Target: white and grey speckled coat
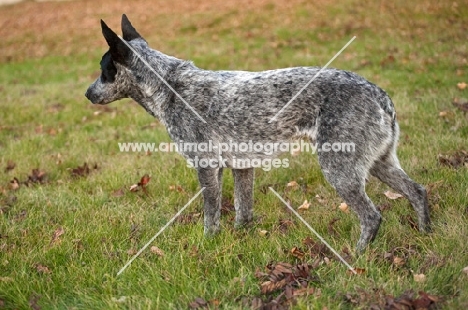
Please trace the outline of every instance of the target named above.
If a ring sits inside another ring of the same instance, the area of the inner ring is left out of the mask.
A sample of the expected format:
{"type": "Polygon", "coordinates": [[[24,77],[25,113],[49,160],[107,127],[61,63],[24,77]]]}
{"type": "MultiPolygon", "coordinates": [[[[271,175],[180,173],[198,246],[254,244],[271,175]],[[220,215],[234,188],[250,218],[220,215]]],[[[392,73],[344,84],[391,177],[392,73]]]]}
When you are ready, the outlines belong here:
{"type": "MultiPolygon", "coordinates": [[[[217,143],[232,141],[284,142],[304,135],[320,144],[327,142],[352,142],[355,146],[355,152],[323,152],[318,154],[320,166],[325,177],[349,206],[357,213],[361,224],[361,235],[357,245],[357,251],[363,251],[376,235],[381,221],[381,215],[365,192],[365,181],[369,174],[373,175],[407,197],[418,214],[420,231],[428,231],[430,224],[427,196],[424,187],[411,180],[400,166],[396,153],[399,130],[392,101],[383,90],[354,73],[335,69],[324,69],[317,77],[274,121],[269,122],[300,89],[312,79],[320,69],[313,67],[299,67],[257,72],[235,71],[211,71],[197,68],[193,63],[168,56],[151,48],[123,14],[122,23],[123,41],[101,20],[103,34],[110,48],[101,61],[102,75],[87,89],[86,96],[94,104],[106,104],[122,98],[132,98],[165,125],[171,138],[176,142],[200,143],[210,141],[217,143]],[[134,52],[140,55],[152,68],[147,67],[134,52]],[[193,110],[206,121],[202,121],[193,110]],[[159,79],[153,70],[159,74],[159,79]]],[[[254,168],[250,167],[239,169],[233,166],[232,158],[265,158],[280,155],[257,152],[197,152],[180,150],[186,158],[192,159],[196,156],[217,159],[221,156],[233,171],[235,186],[236,225],[244,225],[252,220],[254,168]]],[[[204,192],[204,221],[205,233],[210,234],[219,231],[222,178],[222,168],[202,168],[197,169],[201,186],[206,188],[204,192]]]]}

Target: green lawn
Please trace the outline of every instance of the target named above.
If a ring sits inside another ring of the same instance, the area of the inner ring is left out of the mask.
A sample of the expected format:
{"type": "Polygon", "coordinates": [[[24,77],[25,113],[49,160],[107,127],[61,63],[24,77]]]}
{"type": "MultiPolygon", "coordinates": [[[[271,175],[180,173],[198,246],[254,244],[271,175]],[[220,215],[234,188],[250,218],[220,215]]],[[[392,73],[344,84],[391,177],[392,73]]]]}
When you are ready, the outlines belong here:
{"type": "MultiPolygon", "coordinates": [[[[199,189],[195,171],[187,167],[184,159],[175,153],[120,153],[117,142],[170,142],[165,129],[134,102],[125,100],[106,106],[92,106],[84,96],[85,89],[97,77],[100,58],[107,48],[103,39],[101,49],[65,57],[58,55],[0,63],[0,304],[0,308],[19,309],[39,307],[45,309],[185,309],[198,297],[207,301],[211,308],[230,309],[250,308],[255,297],[266,300],[279,294],[265,296],[260,289],[261,281],[255,275],[271,262],[315,264],[308,286],[316,289],[308,296],[299,296],[289,305],[295,309],[368,308],[372,305],[384,308],[387,294],[396,298],[412,289],[415,299],[420,291],[438,297],[436,304],[441,308],[460,309],[468,306],[468,274],[462,270],[468,263],[468,161],[456,168],[440,164],[439,154],[450,156],[468,148],[468,114],[452,104],[453,98],[468,98],[468,89],[457,87],[457,83],[468,82],[467,7],[429,1],[416,5],[402,1],[386,6],[349,0],[344,4],[323,4],[326,13],[316,11],[310,4],[293,2],[288,6],[268,4],[258,10],[238,10],[185,15],[167,38],[142,32],[152,47],[181,58],[191,59],[201,68],[216,69],[261,70],[292,66],[323,66],[354,34],[358,37],[330,66],[354,71],[385,89],[394,99],[401,129],[398,153],[403,167],[411,177],[429,189],[434,233],[422,236],[410,223],[416,216],[406,199],[389,200],[383,193],[389,188],[374,179],[369,180],[367,192],[376,205],[383,207],[384,220],[376,240],[364,255],[356,257],[352,254],[359,235],[358,217],[337,208],[342,201],[323,178],[314,155],[285,156],[291,161],[289,169],[257,170],[255,188],[255,224],[239,231],[233,228],[234,212],[223,212],[221,234],[207,240],[203,235],[203,203],[201,197],[194,201],[178,220],[152,243],[164,252],[160,256],[149,248],[118,277],[117,272],[199,189]],[[351,276],[333,255],[327,254],[319,260],[309,254],[303,239],[312,235],[266,187],[271,185],[296,208],[307,199],[312,206],[301,214],[340,254],[349,249],[353,266],[365,269],[361,275],[351,276]],[[145,191],[128,191],[145,174],[152,176],[145,191]],[[91,167],[89,174],[78,176],[72,170],[86,163],[91,167]],[[306,252],[302,259],[290,254],[294,246],[306,252]],[[39,169],[46,174],[33,176],[32,169],[39,169]],[[298,188],[286,186],[291,180],[299,184],[298,188]]],[[[232,174],[227,171],[223,192],[227,209],[233,197],[232,174]]],[[[161,27],[174,27],[170,14],[161,14],[156,23],[161,27]]]]}

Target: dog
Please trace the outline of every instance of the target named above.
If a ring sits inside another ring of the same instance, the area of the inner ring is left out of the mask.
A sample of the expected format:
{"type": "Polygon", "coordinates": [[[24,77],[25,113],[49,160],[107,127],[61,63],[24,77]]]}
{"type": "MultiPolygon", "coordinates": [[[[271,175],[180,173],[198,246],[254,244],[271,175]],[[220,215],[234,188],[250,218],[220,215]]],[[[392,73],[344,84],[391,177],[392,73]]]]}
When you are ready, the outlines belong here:
{"type": "MultiPolygon", "coordinates": [[[[407,198],[417,213],[419,231],[426,232],[430,230],[430,219],[426,188],[410,179],[401,167],[396,152],[399,131],[394,104],[385,91],[355,73],[334,69],[321,70],[315,67],[297,67],[258,72],[236,71],[211,71],[198,68],[191,62],[172,57],[150,48],[147,41],[136,31],[124,13],[121,25],[123,35],[122,39],[101,20],[102,33],[110,48],[101,58],[101,76],[90,85],[85,95],[93,104],[106,104],[124,98],[131,98],[164,124],[172,140],[178,142],[219,144],[231,141],[260,141],[264,143],[278,143],[305,136],[319,145],[331,142],[352,142],[356,147],[355,152],[318,152],[318,160],[324,176],[342,198],[359,217],[361,232],[356,248],[358,253],[363,252],[376,236],[381,222],[381,214],[364,191],[368,175],[376,177],[407,198]],[[288,106],[284,105],[295,96],[288,106]],[[313,82],[304,87],[315,76],[313,82]]],[[[196,158],[215,160],[222,159],[222,166],[196,167],[200,184],[204,189],[204,231],[207,236],[219,232],[223,167],[232,169],[234,181],[235,226],[243,226],[252,221],[254,167],[248,164],[240,168],[235,165],[235,159],[274,158],[279,155],[279,151],[268,155],[264,152],[232,150],[212,150],[205,152],[194,150],[178,149],[181,154],[192,161],[196,158]]]]}

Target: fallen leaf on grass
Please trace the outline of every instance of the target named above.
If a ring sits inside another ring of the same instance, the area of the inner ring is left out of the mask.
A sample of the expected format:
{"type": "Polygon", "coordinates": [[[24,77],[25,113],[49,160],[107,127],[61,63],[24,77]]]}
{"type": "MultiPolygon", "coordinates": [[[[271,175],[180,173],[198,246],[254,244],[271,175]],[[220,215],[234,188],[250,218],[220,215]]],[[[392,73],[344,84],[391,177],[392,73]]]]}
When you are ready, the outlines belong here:
{"type": "Polygon", "coordinates": [[[32,169],[32,171],[31,175],[28,176],[28,180],[26,181],[26,185],[30,184],[31,183],[36,183],[43,184],[46,182],[47,178],[47,174],[43,171],[39,169],[35,168],[37,169],[32,169]]]}
{"type": "Polygon", "coordinates": [[[289,219],[280,219],[278,222],[278,228],[281,233],[286,233],[289,229],[290,227],[294,225],[293,221],[289,219]]]}
{"type": "Polygon", "coordinates": [[[306,253],[297,247],[293,247],[290,251],[291,254],[295,257],[301,260],[304,258],[305,254],[306,253]]]}
{"type": "Polygon", "coordinates": [[[467,88],[468,84],[464,82],[459,82],[461,83],[457,83],[457,85],[458,89],[463,90],[466,88],[467,88]]]}
{"type": "Polygon", "coordinates": [[[317,194],[315,197],[318,202],[323,205],[327,204],[328,202],[328,200],[317,194]]]}
{"type": "Polygon", "coordinates": [[[394,256],[392,262],[392,264],[398,267],[404,266],[406,264],[406,260],[403,258],[398,256],[394,256]]]}
{"type": "Polygon", "coordinates": [[[259,230],[259,232],[258,232],[260,236],[264,237],[268,235],[268,231],[266,230],[259,230]]]}
{"type": "Polygon", "coordinates": [[[182,214],[178,217],[176,221],[179,223],[184,224],[189,224],[196,223],[199,219],[201,215],[201,213],[197,212],[193,212],[186,214],[182,214]]]}
{"type": "Polygon", "coordinates": [[[39,263],[37,263],[36,265],[35,263],[35,268],[38,273],[43,274],[50,274],[52,271],[46,266],[39,263]]]}
{"type": "Polygon", "coordinates": [[[19,189],[20,185],[19,180],[15,177],[14,176],[13,180],[11,180],[9,185],[12,190],[15,190],[19,189]]]}
{"type": "Polygon", "coordinates": [[[345,272],[349,275],[360,275],[365,274],[366,270],[363,268],[353,268],[354,272],[351,270],[349,269],[345,272]]]}
{"type": "Polygon", "coordinates": [[[6,168],[5,166],[4,172],[6,173],[12,170],[16,167],[16,165],[13,161],[9,160],[7,163],[6,168]]]}
{"type": "Polygon", "coordinates": [[[426,281],[426,277],[425,274],[415,274],[414,273],[413,278],[415,282],[420,282],[418,283],[424,282],[426,281]]]}
{"type": "Polygon", "coordinates": [[[65,232],[63,228],[64,227],[60,227],[55,230],[50,243],[53,244],[59,244],[61,242],[60,238],[65,232]]]}
{"type": "Polygon", "coordinates": [[[145,174],[141,179],[139,183],[138,184],[139,186],[144,187],[148,184],[151,178],[150,177],[148,174],[145,174]]]}
{"type": "Polygon", "coordinates": [[[293,291],[293,296],[306,296],[313,295],[315,293],[315,289],[314,287],[310,287],[308,288],[301,288],[293,291]]]}
{"type": "Polygon", "coordinates": [[[189,308],[191,309],[195,309],[208,308],[208,302],[206,302],[203,298],[197,297],[195,300],[189,303],[189,308]]]}
{"type": "Polygon", "coordinates": [[[41,308],[37,303],[40,298],[40,296],[36,294],[33,294],[29,299],[29,306],[30,306],[32,310],[41,310],[41,308]]]}
{"type": "Polygon", "coordinates": [[[400,222],[404,225],[409,224],[410,227],[414,230],[419,231],[418,225],[416,221],[415,221],[411,215],[402,216],[404,215],[400,216],[400,222]]]}
{"type": "Polygon", "coordinates": [[[263,299],[259,296],[254,297],[251,302],[252,309],[288,309],[290,305],[295,303],[295,298],[302,296],[316,295],[319,294],[319,290],[309,286],[311,282],[316,281],[316,277],[311,274],[314,267],[305,263],[296,265],[292,265],[288,263],[281,262],[279,263],[269,263],[266,267],[269,273],[265,273],[257,270],[254,275],[261,281],[260,286],[261,295],[266,295],[266,299],[263,299]]]}
{"type": "Polygon", "coordinates": [[[467,276],[468,274],[468,265],[466,268],[465,266],[462,270],[462,272],[466,274],[467,276]]]}
{"type": "Polygon", "coordinates": [[[292,181],[286,184],[287,188],[295,189],[299,188],[299,184],[295,181],[292,181]]]}
{"type": "Polygon", "coordinates": [[[165,255],[163,251],[157,247],[156,246],[152,246],[150,249],[151,252],[161,257],[164,257],[165,255]]]}
{"type": "Polygon", "coordinates": [[[447,166],[453,168],[459,168],[464,166],[468,166],[468,152],[464,150],[459,150],[452,154],[445,154],[447,155],[439,154],[438,157],[439,163],[444,166],[447,166]]]}
{"type": "Polygon", "coordinates": [[[74,177],[84,177],[89,175],[92,171],[93,170],[97,170],[99,165],[95,164],[91,167],[85,162],[83,165],[84,166],[79,166],[70,170],[71,175],[74,177]]]}
{"type": "Polygon", "coordinates": [[[298,207],[298,210],[308,210],[310,206],[310,203],[306,200],[305,200],[302,205],[298,207]]]}
{"type": "Polygon", "coordinates": [[[127,253],[130,257],[131,256],[135,255],[138,251],[136,249],[132,248],[128,250],[127,249],[127,253]]]}
{"type": "Polygon", "coordinates": [[[179,185],[170,185],[169,188],[170,191],[176,191],[182,193],[186,193],[184,189],[179,185]]]}
{"type": "Polygon", "coordinates": [[[392,192],[389,190],[388,190],[384,192],[384,195],[388,198],[392,200],[395,200],[403,197],[404,196],[398,193],[392,192]]]}
{"type": "Polygon", "coordinates": [[[339,207],[340,210],[346,213],[349,213],[349,208],[347,204],[345,203],[341,203],[339,207]]]}
{"type": "Polygon", "coordinates": [[[431,295],[421,291],[419,292],[420,298],[414,298],[414,293],[411,291],[407,291],[400,296],[396,298],[392,298],[392,297],[388,295],[385,306],[385,309],[429,309],[433,305],[439,301],[439,299],[437,296],[431,295]]]}
{"type": "Polygon", "coordinates": [[[315,241],[309,236],[302,240],[302,243],[307,247],[308,253],[311,257],[316,258],[326,258],[327,256],[331,256],[332,254],[326,245],[321,242],[315,241]]]}
{"type": "Polygon", "coordinates": [[[468,99],[464,98],[454,98],[452,102],[452,104],[458,108],[460,110],[464,112],[468,112],[468,99]]]}
{"type": "Polygon", "coordinates": [[[133,184],[130,188],[129,190],[132,192],[136,192],[140,189],[142,189],[147,194],[146,187],[150,180],[151,179],[149,175],[147,174],[146,174],[139,180],[141,181],[136,184],[133,184]]]}

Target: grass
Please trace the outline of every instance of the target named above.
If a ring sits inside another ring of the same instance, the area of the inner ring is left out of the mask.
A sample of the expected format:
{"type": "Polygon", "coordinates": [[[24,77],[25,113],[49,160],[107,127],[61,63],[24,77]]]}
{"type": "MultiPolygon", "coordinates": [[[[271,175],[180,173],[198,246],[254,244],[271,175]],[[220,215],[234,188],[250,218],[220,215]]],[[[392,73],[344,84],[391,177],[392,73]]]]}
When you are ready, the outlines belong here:
{"type": "MultiPolygon", "coordinates": [[[[77,50],[62,55],[58,38],[44,36],[44,43],[52,51],[46,56],[29,56],[30,50],[9,61],[5,57],[0,68],[0,207],[0,307],[19,309],[37,306],[47,309],[150,309],[185,308],[198,296],[223,309],[243,308],[242,297],[260,296],[260,285],[254,274],[271,261],[298,262],[289,252],[294,247],[303,247],[302,240],[312,233],[289,214],[274,195],[260,190],[270,183],[297,208],[306,198],[313,204],[302,216],[337,249],[353,249],[360,233],[357,218],[338,209],[341,200],[322,177],[315,155],[305,154],[290,158],[290,169],[256,170],[255,209],[256,222],[251,228],[233,230],[233,212],[222,215],[222,234],[210,239],[204,238],[202,224],[202,199],[195,200],[183,214],[194,217],[188,224],[176,222],[153,243],[165,253],[161,257],[147,249],[119,278],[116,273],[199,189],[195,172],[187,167],[181,156],[169,153],[119,153],[117,142],[170,142],[166,130],[134,102],[126,100],[103,107],[91,106],[82,95],[97,75],[98,63],[106,47],[99,33],[99,16],[95,16],[95,29],[84,28],[78,39],[64,42],[77,50]],[[45,184],[22,184],[16,191],[9,182],[16,177],[22,183],[35,167],[48,173],[45,184]],[[145,174],[149,174],[148,195],[127,190],[145,174]],[[70,171],[85,162],[99,166],[84,177],[74,177],[70,171]],[[278,219],[292,219],[293,225],[284,234],[278,227],[278,219]],[[98,47],[85,52],[78,47],[86,43],[98,41],[98,47]],[[302,188],[288,191],[286,184],[294,179],[302,188]],[[335,235],[328,234],[328,223],[335,218],[335,235]],[[9,161],[15,162],[15,169],[3,172],[9,161]],[[259,236],[258,230],[268,230],[268,236],[259,236]],[[326,203],[317,202],[315,195],[322,196],[326,203]],[[177,184],[184,190],[170,190],[177,184]],[[62,227],[64,233],[53,239],[62,227]],[[123,196],[115,193],[124,188],[123,196]]],[[[355,34],[358,38],[331,66],[355,71],[387,90],[395,101],[401,130],[401,139],[398,151],[402,165],[411,177],[429,187],[434,233],[424,236],[412,229],[406,217],[415,216],[406,200],[388,200],[382,193],[389,188],[372,178],[366,190],[377,206],[386,205],[383,224],[376,240],[365,254],[352,260],[353,265],[367,270],[363,275],[351,277],[332,256],[329,264],[321,263],[314,272],[319,280],[310,285],[320,289],[320,294],[299,298],[294,308],[303,309],[367,308],[382,301],[376,293],[398,296],[408,290],[440,296],[442,308],[454,309],[468,306],[468,280],[462,269],[468,265],[468,174],[466,166],[456,169],[439,164],[438,155],[468,149],[468,129],[466,115],[451,104],[453,97],[467,97],[467,90],[457,89],[457,83],[466,82],[467,66],[466,24],[467,8],[430,0],[417,5],[401,1],[390,4],[369,4],[348,0],[338,5],[328,0],[313,4],[292,1],[288,4],[273,2],[247,10],[230,7],[213,11],[200,10],[176,20],[171,13],[154,11],[156,17],[145,25],[161,31],[140,30],[140,22],[133,23],[154,47],[177,57],[194,60],[197,66],[209,69],[262,70],[288,66],[323,65],[355,34]],[[382,257],[396,248],[405,260],[404,266],[396,266],[382,257]],[[416,283],[412,275],[423,273],[427,281],[416,283]],[[354,304],[345,295],[356,296],[354,304]]],[[[229,171],[225,176],[224,196],[232,201],[233,177],[229,171]]],[[[15,44],[23,39],[20,32],[6,43],[15,44]]],[[[13,6],[0,9],[12,15],[13,6]]]]}

